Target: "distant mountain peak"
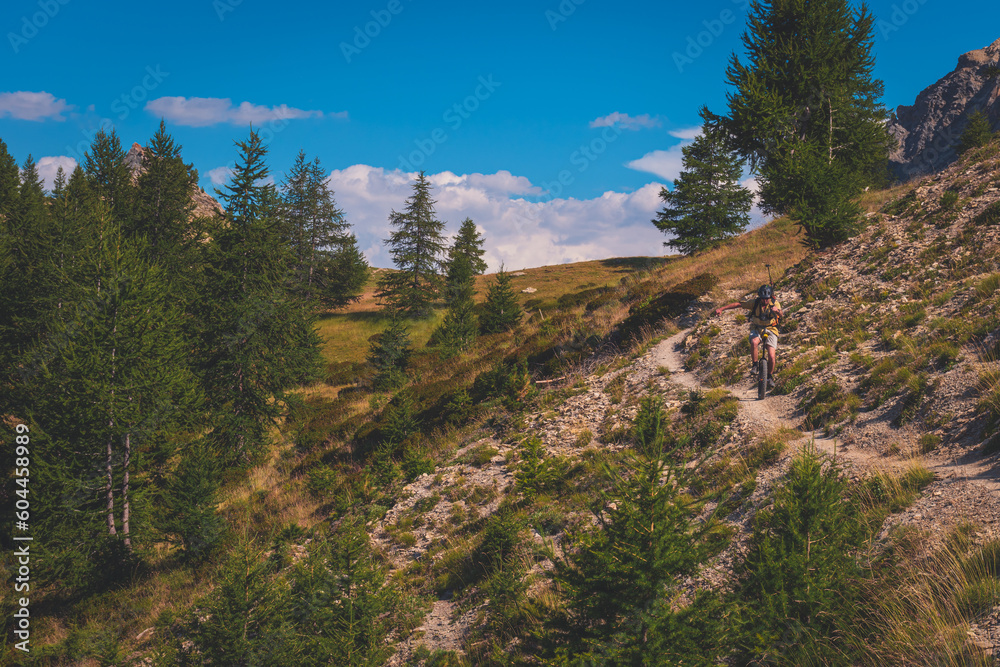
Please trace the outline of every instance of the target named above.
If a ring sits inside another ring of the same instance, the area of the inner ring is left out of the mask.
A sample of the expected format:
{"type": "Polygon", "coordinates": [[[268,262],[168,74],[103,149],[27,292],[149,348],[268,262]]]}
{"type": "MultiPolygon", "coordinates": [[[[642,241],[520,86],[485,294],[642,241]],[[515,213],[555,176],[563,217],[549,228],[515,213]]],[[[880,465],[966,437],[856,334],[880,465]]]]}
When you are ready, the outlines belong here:
{"type": "Polygon", "coordinates": [[[997,69],[1000,62],[1000,38],[987,47],[970,51],[959,56],[956,69],[922,91],[911,106],[900,105],[888,125],[889,131],[900,143],[890,155],[890,165],[895,175],[904,180],[939,171],[954,162],[956,155],[955,148],[971,114],[977,111],[983,111],[996,130],[1000,125],[1000,75],[997,69]]]}

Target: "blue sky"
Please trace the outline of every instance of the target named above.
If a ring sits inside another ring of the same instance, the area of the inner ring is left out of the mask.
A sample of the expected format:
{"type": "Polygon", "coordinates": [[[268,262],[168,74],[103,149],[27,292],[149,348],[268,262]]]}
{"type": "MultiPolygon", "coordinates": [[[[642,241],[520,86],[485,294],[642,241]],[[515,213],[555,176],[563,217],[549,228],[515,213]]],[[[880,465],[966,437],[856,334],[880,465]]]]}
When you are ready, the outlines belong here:
{"type": "MultiPolygon", "coordinates": [[[[663,236],[648,222],[659,206],[658,190],[680,170],[680,145],[693,134],[701,104],[724,111],[724,71],[730,52],[739,51],[746,13],[746,0],[713,0],[703,3],[578,0],[490,3],[413,0],[277,3],[260,0],[184,0],[172,2],[96,2],[85,0],[7,0],[0,8],[0,134],[19,163],[29,152],[51,170],[81,158],[95,129],[112,123],[125,145],[147,142],[162,115],[210,193],[236,157],[232,141],[246,137],[252,121],[271,143],[270,165],[279,181],[301,148],[331,171],[330,183],[373,264],[390,265],[381,241],[388,233],[388,210],[402,207],[413,171],[424,168],[435,182],[439,214],[453,232],[470,215],[485,232],[491,266],[521,267],[618,255],[663,254],[663,236]]],[[[886,82],[885,106],[913,103],[916,94],[953,68],[960,54],[1000,39],[995,2],[944,3],[939,0],[879,0],[868,5],[879,20],[876,29],[877,75],[886,82]]]]}

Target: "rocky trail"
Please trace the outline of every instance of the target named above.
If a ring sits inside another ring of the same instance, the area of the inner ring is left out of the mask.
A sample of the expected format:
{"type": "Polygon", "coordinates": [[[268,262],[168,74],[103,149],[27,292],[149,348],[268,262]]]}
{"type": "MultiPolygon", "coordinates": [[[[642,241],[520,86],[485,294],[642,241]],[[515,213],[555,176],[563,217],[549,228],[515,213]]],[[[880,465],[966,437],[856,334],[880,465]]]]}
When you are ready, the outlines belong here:
{"type": "MultiPolygon", "coordinates": [[[[486,516],[494,512],[514,482],[510,455],[518,444],[489,438],[465,444],[456,454],[455,463],[433,475],[423,475],[405,488],[404,498],[388,512],[372,534],[375,542],[388,556],[395,572],[426,557],[435,544],[454,542],[448,521],[458,513],[486,516]],[[407,547],[392,537],[395,529],[421,503],[434,503],[414,532],[415,539],[407,547]],[[485,449],[490,455],[470,462],[469,453],[485,449]]],[[[710,390],[695,373],[684,369],[685,342],[693,329],[685,329],[654,345],[648,352],[616,371],[590,374],[576,380],[577,391],[556,407],[527,416],[527,430],[541,439],[548,455],[578,456],[587,447],[620,448],[624,445],[599,442],[602,431],[630,424],[637,410],[634,400],[614,406],[607,390],[609,383],[622,382],[625,396],[641,396],[654,391],[664,396],[667,409],[681,406],[685,392],[710,390]]],[[[898,525],[912,525],[927,533],[929,545],[939,545],[950,528],[967,521],[979,526],[974,539],[979,543],[1000,535],[1000,463],[972,455],[959,456],[954,448],[921,456],[919,462],[935,474],[935,479],[911,506],[888,519],[879,537],[884,538],[898,525]]],[[[703,585],[724,586],[746,546],[756,510],[765,505],[797,452],[811,444],[835,459],[855,481],[878,471],[901,475],[914,461],[904,452],[888,454],[885,446],[871,446],[880,434],[867,439],[854,437],[849,443],[814,432],[803,432],[775,463],[758,471],[755,491],[725,521],[735,529],[731,545],[705,567],[701,575],[687,583],[691,589],[703,585]]],[[[757,401],[756,386],[747,378],[727,389],[738,400],[738,416],[727,429],[737,432],[727,447],[738,456],[741,443],[785,429],[800,430],[803,421],[791,396],[771,395],[757,401]]],[[[460,651],[481,617],[481,603],[469,605],[447,597],[435,601],[422,623],[403,643],[390,665],[403,665],[416,648],[460,651]]],[[[972,628],[975,641],[984,647],[1000,646],[1000,613],[995,622],[972,628]]],[[[727,335],[741,336],[734,322],[727,335]]],[[[543,538],[531,530],[532,539],[540,543],[543,538]]]]}

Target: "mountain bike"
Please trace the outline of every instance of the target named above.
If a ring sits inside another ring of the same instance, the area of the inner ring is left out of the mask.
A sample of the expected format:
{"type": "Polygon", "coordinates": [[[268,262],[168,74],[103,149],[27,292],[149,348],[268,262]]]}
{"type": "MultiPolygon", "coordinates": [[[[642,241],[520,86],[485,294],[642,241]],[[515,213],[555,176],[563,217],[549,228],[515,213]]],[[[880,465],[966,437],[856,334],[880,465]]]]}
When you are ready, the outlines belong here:
{"type": "Polygon", "coordinates": [[[765,398],[768,384],[768,358],[765,346],[762,341],[760,358],[757,363],[758,365],[758,400],[762,400],[765,398]]]}

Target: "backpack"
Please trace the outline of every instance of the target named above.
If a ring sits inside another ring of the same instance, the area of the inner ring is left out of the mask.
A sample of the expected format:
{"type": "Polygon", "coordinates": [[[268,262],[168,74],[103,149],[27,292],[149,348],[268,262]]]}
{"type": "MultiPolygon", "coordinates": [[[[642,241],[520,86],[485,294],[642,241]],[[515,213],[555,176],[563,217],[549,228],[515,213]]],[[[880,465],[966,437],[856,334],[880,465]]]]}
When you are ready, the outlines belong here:
{"type": "MultiPolygon", "coordinates": [[[[749,322],[753,323],[753,318],[758,312],[763,318],[763,311],[761,308],[761,297],[756,297],[753,305],[747,317],[749,322]]],[[[775,325],[776,329],[780,324],[781,315],[774,314],[773,318],[775,321],[775,325]]]]}

